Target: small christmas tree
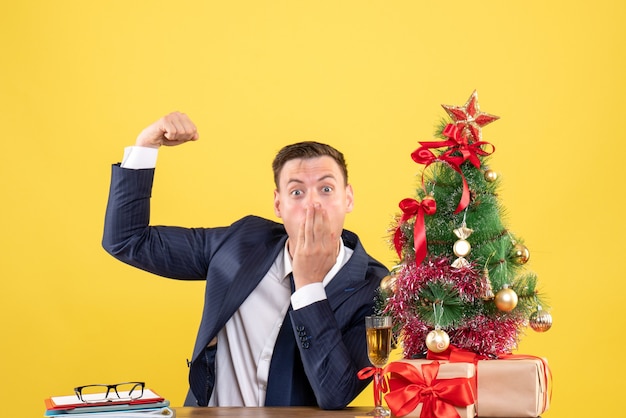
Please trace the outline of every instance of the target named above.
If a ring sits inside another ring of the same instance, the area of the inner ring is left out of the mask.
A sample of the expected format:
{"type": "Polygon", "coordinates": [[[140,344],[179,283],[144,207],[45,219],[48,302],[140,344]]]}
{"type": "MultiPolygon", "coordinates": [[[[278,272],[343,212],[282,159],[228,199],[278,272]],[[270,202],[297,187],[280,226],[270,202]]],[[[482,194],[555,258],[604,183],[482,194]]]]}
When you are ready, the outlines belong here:
{"type": "Polygon", "coordinates": [[[482,139],[482,127],[500,118],[480,111],[475,90],[464,106],[443,106],[449,118],[441,121],[436,134],[439,140],[419,143],[420,147],[410,155],[415,162],[424,165],[415,198],[403,199],[399,205],[402,213],[397,216],[391,230],[393,245],[400,259],[397,267],[382,281],[378,306],[379,313],[393,316],[397,334],[403,344],[404,358],[421,357],[428,351],[444,352],[450,345],[488,357],[495,357],[513,351],[526,324],[540,332],[548,330],[553,322],[537,289],[537,275],[524,270],[530,254],[523,241],[506,227],[502,218],[504,210],[499,201],[497,192],[500,182],[497,173],[488,166],[488,159],[496,147],[482,139]]]}

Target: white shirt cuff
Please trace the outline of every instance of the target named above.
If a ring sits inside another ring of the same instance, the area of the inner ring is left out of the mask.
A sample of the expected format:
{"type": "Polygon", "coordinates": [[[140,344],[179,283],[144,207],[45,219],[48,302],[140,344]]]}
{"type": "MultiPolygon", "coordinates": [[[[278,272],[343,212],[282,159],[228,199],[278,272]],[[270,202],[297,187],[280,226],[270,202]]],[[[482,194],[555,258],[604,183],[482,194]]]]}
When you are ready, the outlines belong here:
{"type": "Polygon", "coordinates": [[[143,147],[135,146],[129,146],[124,149],[124,157],[121,164],[121,168],[134,169],[144,169],[155,168],[158,154],[158,148],[143,147]]]}
{"type": "Polygon", "coordinates": [[[313,283],[305,286],[299,289],[292,294],[291,299],[291,303],[294,310],[296,310],[304,307],[319,301],[327,299],[323,283],[313,283]]]}

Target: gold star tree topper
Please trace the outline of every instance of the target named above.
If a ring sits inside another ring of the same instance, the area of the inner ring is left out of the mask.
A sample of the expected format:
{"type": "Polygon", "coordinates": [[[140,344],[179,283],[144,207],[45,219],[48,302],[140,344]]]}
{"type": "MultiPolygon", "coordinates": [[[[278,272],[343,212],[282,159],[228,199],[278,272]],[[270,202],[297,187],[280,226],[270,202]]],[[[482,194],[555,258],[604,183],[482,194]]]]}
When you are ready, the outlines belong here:
{"type": "Polygon", "coordinates": [[[482,135],[481,128],[486,125],[500,118],[499,117],[480,111],[477,92],[475,89],[464,106],[441,105],[452,119],[454,124],[466,135],[469,143],[482,141],[482,135]]]}

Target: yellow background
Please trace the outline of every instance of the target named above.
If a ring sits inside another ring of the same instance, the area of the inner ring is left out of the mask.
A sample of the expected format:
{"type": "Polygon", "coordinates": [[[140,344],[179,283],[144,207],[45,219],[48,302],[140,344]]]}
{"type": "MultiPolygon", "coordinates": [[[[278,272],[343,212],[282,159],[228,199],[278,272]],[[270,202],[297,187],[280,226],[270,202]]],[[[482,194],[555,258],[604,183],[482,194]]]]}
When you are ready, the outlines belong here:
{"type": "MultiPolygon", "coordinates": [[[[554,374],[553,405],[544,417],[617,416],[626,372],[619,343],[625,326],[623,270],[625,225],[621,204],[624,191],[625,2],[621,1],[325,1],[99,1],[7,1],[0,16],[0,129],[1,133],[0,204],[0,397],[4,416],[42,416],[47,396],[69,394],[75,385],[141,379],[177,406],[182,404],[187,386],[187,366],[203,302],[203,283],[166,280],[128,267],[110,257],[99,247],[111,166],[144,126],[173,109],[187,112],[199,126],[201,141],[181,147],[161,150],[153,195],[153,223],[198,226],[224,225],[249,212],[273,218],[270,161],[279,147],[295,140],[314,139],[331,143],[346,153],[356,196],[356,209],[346,226],[359,232],[368,252],[391,267],[395,261],[386,232],[400,199],[414,196],[418,166],[409,159],[419,140],[431,140],[434,126],[444,114],[439,104],[462,105],[476,88],[482,110],[502,117],[482,132],[497,149],[491,163],[503,180],[501,195],[510,229],[523,238],[532,253],[528,268],[538,274],[541,288],[550,298],[555,326],[545,335],[528,330],[517,352],[548,357],[554,374]]],[[[369,389],[355,403],[371,404],[369,389]]]]}

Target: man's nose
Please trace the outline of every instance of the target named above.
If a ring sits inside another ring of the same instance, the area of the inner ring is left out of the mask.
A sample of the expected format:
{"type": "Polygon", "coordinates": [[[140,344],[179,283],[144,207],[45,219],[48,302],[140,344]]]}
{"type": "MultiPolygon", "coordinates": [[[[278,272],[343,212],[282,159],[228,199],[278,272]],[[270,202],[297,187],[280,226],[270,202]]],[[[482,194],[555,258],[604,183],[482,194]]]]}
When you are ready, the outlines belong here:
{"type": "Polygon", "coordinates": [[[320,203],[319,194],[317,193],[318,192],[314,190],[307,193],[307,204],[308,204],[312,205],[316,203],[320,203]]]}

